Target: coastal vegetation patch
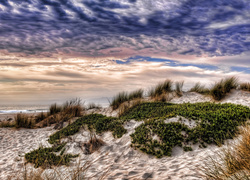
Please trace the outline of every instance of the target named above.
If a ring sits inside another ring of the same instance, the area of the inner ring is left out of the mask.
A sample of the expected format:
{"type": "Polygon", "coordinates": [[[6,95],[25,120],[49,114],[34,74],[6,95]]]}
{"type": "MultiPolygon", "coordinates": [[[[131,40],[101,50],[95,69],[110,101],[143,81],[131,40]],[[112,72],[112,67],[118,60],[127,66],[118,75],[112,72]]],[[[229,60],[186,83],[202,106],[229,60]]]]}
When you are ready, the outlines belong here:
{"type": "Polygon", "coordinates": [[[119,119],[113,117],[109,117],[99,114],[91,114],[82,117],[78,119],[74,122],[66,127],[58,131],[49,137],[49,143],[54,144],[54,143],[59,141],[60,139],[68,136],[73,135],[79,131],[81,127],[87,126],[90,131],[95,130],[97,134],[98,133],[101,133],[107,131],[112,131],[114,137],[116,137],[120,138],[124,134],[127,132],[122,123],[119,119]]]}
{"type": "Polygon", "coordinates": [[[124,122],[133,119],[139,121],[144,121],[144,123],[137,127],[131,137],[131,147],[138,149],[145,153],[153,155],[159,158],[166,156],[171,156],[173,147],[178,146],[182,147],[184,151],[192,151],[192,144],[199,144],[200,147],[205,147],[209,144],[213,144],[220,145],[224,143],[224,140],[233,138],[239,132],[238,127],[243,124],[249,119],[250,113],[250,108],[245,106],[226,103],[222,104],[206,102],[207,103],[189,103],[177,104],[162,102],[146,102],[144,103],[140,103],[130,108],[121,115],[120,118],[109,117],[99,114],[94,114],[86,115],[78,119],[73,123],[51,135],[49,138],[49,143],[53,144],[53,148],[40,148],[31,152],[26,154],[25,157],[28,162],[34,163],[36,167],[45,166],[42,162],[47,162],[46,166],[51,165],[66,165],[74,155],[63,155],[63,153],[58,156],[53,152],[60,152],[65,145],[66,144],[60,144],[60,139],[76,134],[82,128],[86,128],[91,132],[100,133],[108,131],[112,132],[114,137],[121,138],[127,131],[123,126],[124,122]],[[166,120],[173,117],[179,117],[179,119],[175,122],[166,123],[166,120]],[[190,127],[186,123],[195,122],[195,126],[190,127]],[[182,117],[186,118],[183,122],[182,117]]]}
{"type": "Polygon", "coordinates": [[[143,120],[146,122],[136,128],[134,133],[131,136],[132,140],[132,144],[131,146],[146,153],[161,157],[165,155],[170,157],[172,150],[172,148],[177,145],[183,147],[185,151],[191,150],[190,144],[194,144],[199,143],[201,147],[206,147],[206,144],[215,144],[220,145],[224,143],[224,140],[233,138],[238,132],[238,126],[241,125],[249,119],[250,113],[250,109],[244,106],[227,103],[223,104],[207,103],[198,103],[192,104],[188,103],[180,104],[175,104],[159,102],[152,102],[150,103],[145,103],[139,104],[123,114],[120,118],[125,119],[134,119],[139,121],[143,120]],[[180,121],[181,122],[164,123],[165,118],[177,117],[175,116],[181,116],[196,122],[196,126],[192,128],[189,127],[180,121]],[[159,138],[154,139],[155,136],[159,138]]]}
{"type": "Polygon", "coordinates": [[[35,168],[41,167],[45,169],[46,168],[53,166],[68,165],[71,159],[76,157],[79,155],[65,154],[64,155],[65,150],[64,146],[67,144],[65,143],[61,144],[52,146],[54,147],[48,148],[41,147],[26,154],[25,153],[25,158],[27,162],[32,163],[34,164],[35,168]]]}

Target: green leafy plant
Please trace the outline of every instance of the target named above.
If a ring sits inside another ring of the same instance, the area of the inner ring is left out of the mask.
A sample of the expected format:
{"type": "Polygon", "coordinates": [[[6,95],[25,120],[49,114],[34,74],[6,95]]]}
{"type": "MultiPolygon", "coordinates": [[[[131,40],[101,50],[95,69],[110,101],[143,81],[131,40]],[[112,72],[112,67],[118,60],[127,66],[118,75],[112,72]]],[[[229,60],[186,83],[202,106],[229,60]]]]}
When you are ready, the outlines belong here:
{"type": "Polygon", "coordinates": [[[117,119],[118,118],[108,117],[104,116],[100,114],[92,114],[81,117],[74,122],[66,127],[58,131],[49,137],[49,143],[53,144],[58,141],[62,138],[72,135],[73,135],[79,131],[82,126],[87,125],[88,129],[90,130],[94,130],[98,133],[101,133],[107,131],[112,131],[114,136],[119,138],[120,137],[124,134],[126,133],[126,129],[122,126],[122,122],[117,119]]]}
{"type": "Polygon", "coordinates": [[[41,167],[44,168],[51,168],[51,166],[68,165],[71,159],[77,157],[78,155],[64,154],[64,151],[61,152],[60,155],[56,155],[55,152],[60,152],[66,144],[67,143],[62,143],[64,144],[54,145],[53,147],[49,148],[40,147],[37,149],[25,154],[25,158],[27,162],[32,163],[35,165],[35,168],[41,167]]]}
{"type": "Polygon", "coordinates": [[[184,146],[185,150],[192,150],[185,145],[192,143],[194,144],[199,143],[201,147],[206,147],[206,144],[215,144],[220,145],[224,143],[224,140],[233,138],[238,133],[238,129],[237,127],[245,122],[249,119],[250,109],[244,106],[227,103],[223,104],[208,103],[198,103],[192,104],[188,103],[180,104],[174,104],[158,102],[153,102],[149,103],[142,103],[130,109],[120,117],[125,120],[128,119],[143,120],[146,122],[139,126],[131,136],[132,140],[132,146],[145,152],[159,157],[163,155],[169,155],[174,145],[184,146]],[[180,122],[167,124],[162,120],[164,119],[177,116],[185,117],[185,118],[194,120],[196,122],[196,126],[192,128],[189,128],[180,122]],[[155,134],[161,141],[154,142],[152,138],[155,134]],[[172,139],[174,139],[177,144],[173,144],[172,139]],[[164,152],[162,149],[163,147],[167,148],[164,152]],[[181,135],[180,132],[184,132],[181,135]],[[164,130],[167,129],[167,132],[164,130]]]}

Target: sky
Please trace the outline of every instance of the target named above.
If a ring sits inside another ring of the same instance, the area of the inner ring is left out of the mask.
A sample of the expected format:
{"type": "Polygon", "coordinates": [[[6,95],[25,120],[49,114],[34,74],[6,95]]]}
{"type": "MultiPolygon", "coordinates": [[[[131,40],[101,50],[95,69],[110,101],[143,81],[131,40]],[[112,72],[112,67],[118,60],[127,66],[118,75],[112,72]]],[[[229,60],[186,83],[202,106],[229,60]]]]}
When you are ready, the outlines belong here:
{"type": "Polygon", "coordinates": [[[151,87],[166,79],[171,79],[175,81],[185,81],[183,89],[191,88],[196,82],[200,82],[208,87],[222,78],[236,76],[242,82],[250,81],[250,4],[248,0],[101,0],[0,0],[0,104],[48,104],[54,102],[60,102],[77,97],[81,98],[85,101],[101,101],[106,100],[121,91],[132,91],[139,88],[143,88],[147,91],[151,87]]]}

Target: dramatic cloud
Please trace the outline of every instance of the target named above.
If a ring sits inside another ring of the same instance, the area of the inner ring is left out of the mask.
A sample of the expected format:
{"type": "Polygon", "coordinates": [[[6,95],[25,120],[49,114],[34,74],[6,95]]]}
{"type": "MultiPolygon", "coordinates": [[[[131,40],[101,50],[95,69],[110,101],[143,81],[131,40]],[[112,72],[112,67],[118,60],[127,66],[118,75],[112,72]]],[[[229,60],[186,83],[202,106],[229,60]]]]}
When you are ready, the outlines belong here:
{"type": "Polygon", "coordinates": [[[85,98],[104,97],[109,97],[122,90],[132,90],[143,87],[149,87],[167,78],[178,80],[185,80],[186,88],[190,87],[196,81],[200,81],[208,85],[221,78],[234,75],[245,81],[249,80],[250,68],[249,56],[250,52],[250,5],[249,0],[134,0],[6,0],[0,0],[0,92],[0,98],[3,103],[10,102],[22,102],[31,100],[43,102],[62,100],[77,96],[85,98]]]}
{"type": "Polygon", "coordinates": [[[158,53],[166,55],[170,53],[196,55],[200,56],[205,55],[211,56],[234,55],[243,53],[250,50],[250,5],[248,0],[175,0],[171,1],[159,0],[150,0],[146,1],[142,0],[133,1],[125,0],[86,0],[82,1],[76,0],[29,0],[25,1],[13,0],[4,0],[0,2],[0,49],[6,50],[10,53],[19,53],[27,55],[54,56],[62,54],[77,55],[89,57],[109,57],[113,55],[134,55],[146,49],[149,56],[158,53]],[[125,54],[120,52],[125,50],[125,54]]]}

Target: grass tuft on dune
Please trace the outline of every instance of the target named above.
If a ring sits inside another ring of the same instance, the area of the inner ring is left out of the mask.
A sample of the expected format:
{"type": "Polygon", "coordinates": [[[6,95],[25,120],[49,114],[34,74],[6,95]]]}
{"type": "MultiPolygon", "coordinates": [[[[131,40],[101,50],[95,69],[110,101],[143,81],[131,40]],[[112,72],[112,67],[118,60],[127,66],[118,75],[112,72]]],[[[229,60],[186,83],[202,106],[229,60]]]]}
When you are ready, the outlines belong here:
{"type": "Polygon", "coordinates": [[[250,175],[250,126],[248,125],[247,125],[240,130],[240,135],[237,142],[233,144],[232,144],[218,152],[217,151],[216,157],[212,157],[209,161],[208,160],[203,168],[203,169],[206,179],[237,179],[235,180],[249,179],[250,175]]]}

